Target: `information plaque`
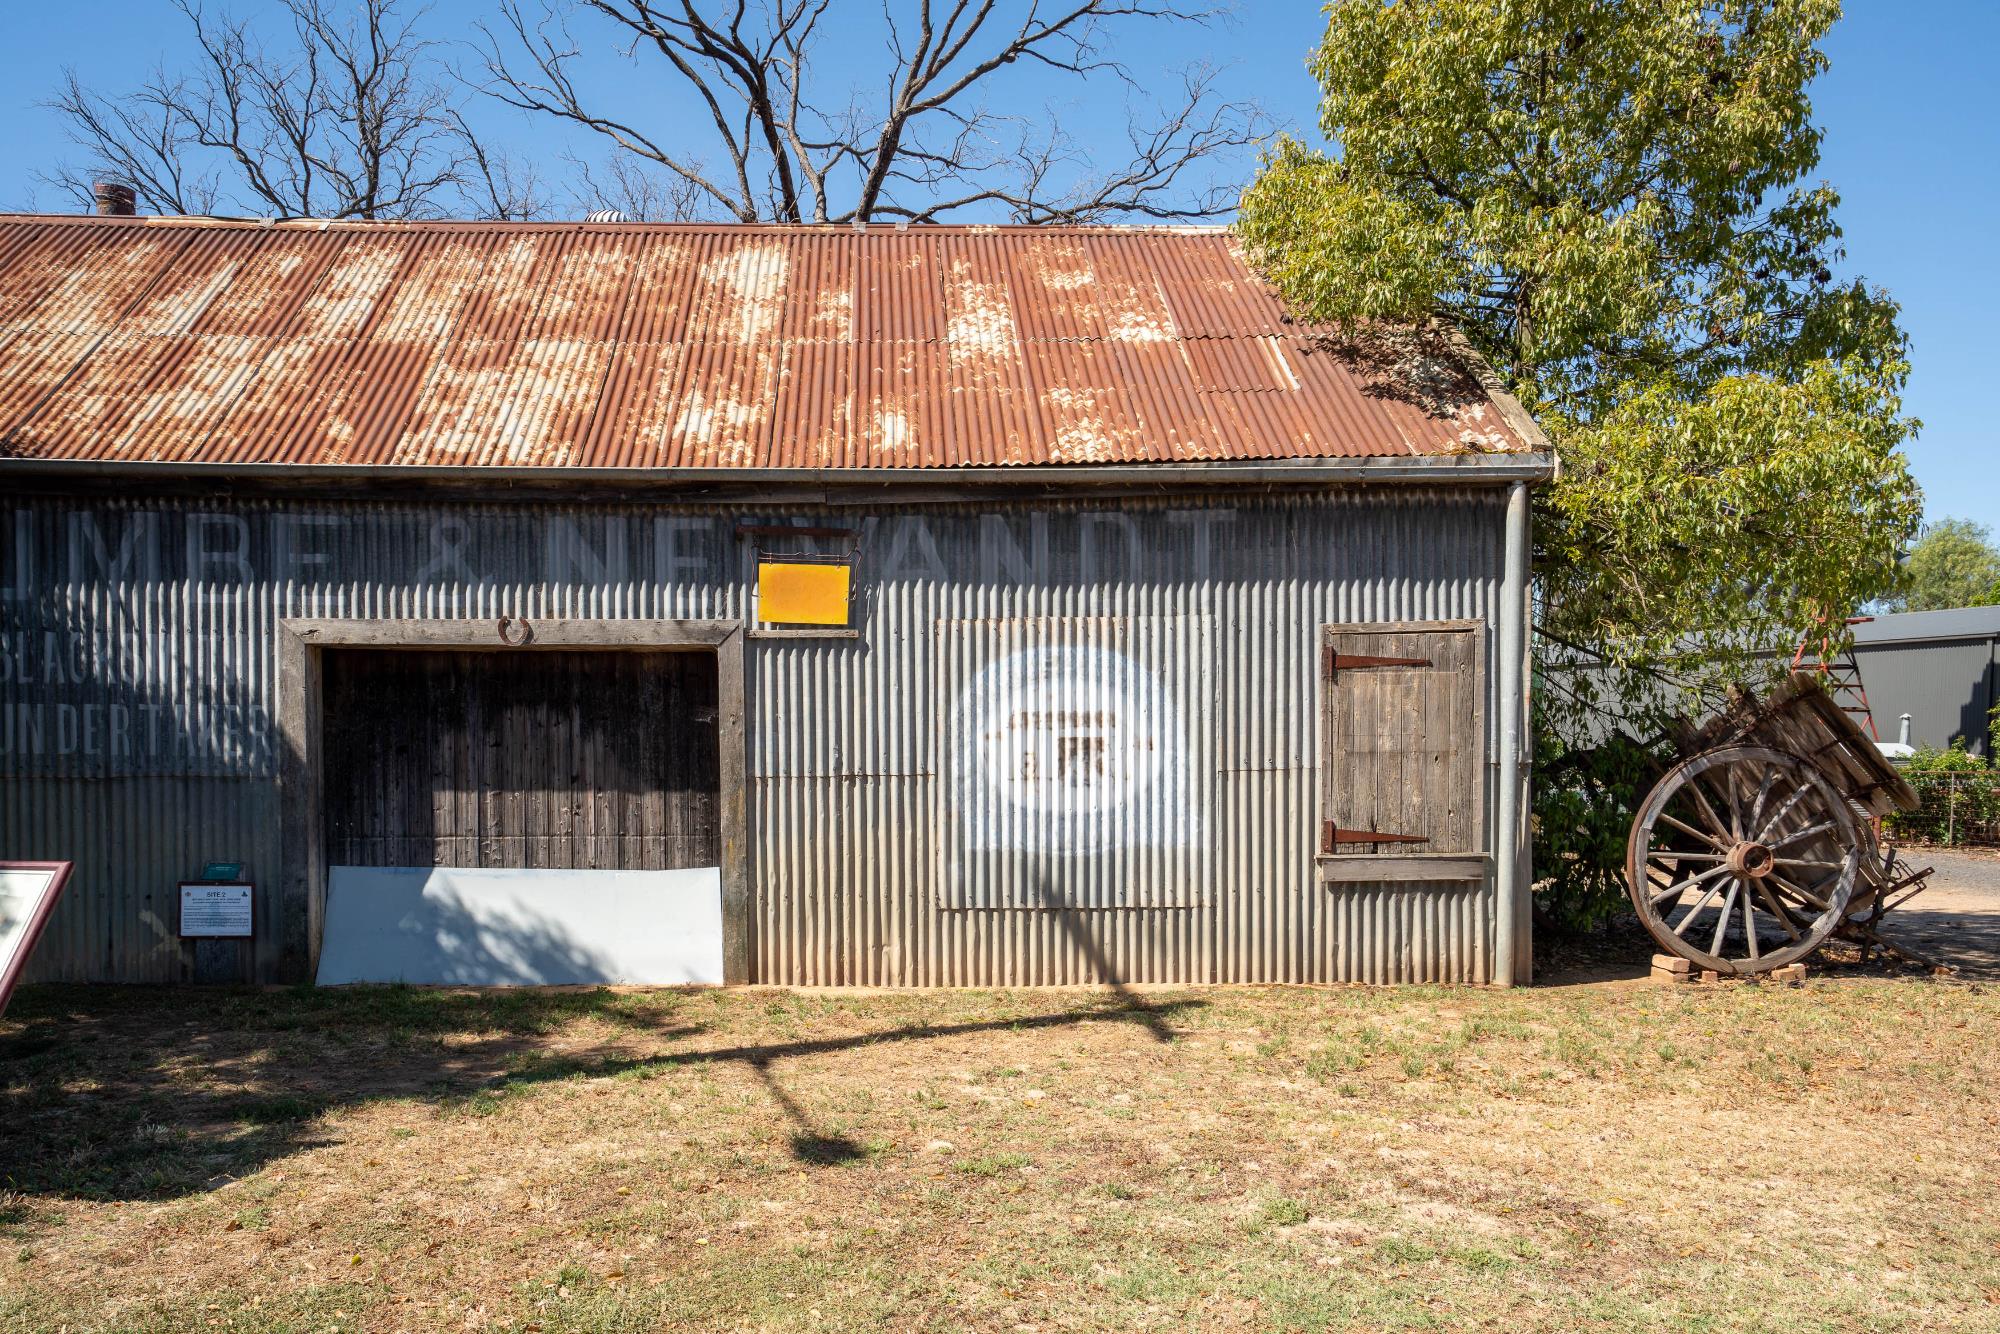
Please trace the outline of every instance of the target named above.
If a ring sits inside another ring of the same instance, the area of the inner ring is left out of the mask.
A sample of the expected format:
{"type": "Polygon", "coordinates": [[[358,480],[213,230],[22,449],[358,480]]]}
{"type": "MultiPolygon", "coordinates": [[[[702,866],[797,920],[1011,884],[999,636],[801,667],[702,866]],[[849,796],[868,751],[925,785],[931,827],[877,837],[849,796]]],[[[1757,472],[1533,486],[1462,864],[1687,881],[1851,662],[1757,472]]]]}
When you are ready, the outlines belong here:
{"type": "Polygon", "coordinates": [[[253,934],[252,885],[239,883],[181,882],[180,887],[180,937],[185,938],[250,938],[253,934]]]}

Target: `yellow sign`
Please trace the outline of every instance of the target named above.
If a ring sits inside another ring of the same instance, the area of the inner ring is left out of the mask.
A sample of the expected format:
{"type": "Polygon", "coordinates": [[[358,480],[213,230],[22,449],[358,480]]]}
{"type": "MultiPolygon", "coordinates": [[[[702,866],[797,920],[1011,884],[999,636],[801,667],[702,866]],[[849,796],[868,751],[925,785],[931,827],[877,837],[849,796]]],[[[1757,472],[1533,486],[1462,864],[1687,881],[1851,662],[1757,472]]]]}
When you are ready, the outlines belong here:
{"type": "Polygon", "coordinates": [[[759,564],[758,582],[759,618],[762,623],[846,626],[849,622],[850,567],[846,564],[765,562],[759,564]]]}

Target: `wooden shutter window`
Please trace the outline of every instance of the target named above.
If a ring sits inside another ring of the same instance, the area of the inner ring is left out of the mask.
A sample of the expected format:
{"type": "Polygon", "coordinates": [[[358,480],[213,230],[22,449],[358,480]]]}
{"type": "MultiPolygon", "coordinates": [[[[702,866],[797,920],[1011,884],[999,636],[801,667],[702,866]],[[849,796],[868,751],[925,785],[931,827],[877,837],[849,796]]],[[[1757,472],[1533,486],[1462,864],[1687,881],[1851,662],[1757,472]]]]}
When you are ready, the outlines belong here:
{"type": "Polygon", "coordinates": [[[1322,880],[1333,883],[1483,879],[1491,863],[1485,845],[1484,625],[1481,621],[1325,625],[1321,632],[1322,780],[1318,862],[1322,880]]]}

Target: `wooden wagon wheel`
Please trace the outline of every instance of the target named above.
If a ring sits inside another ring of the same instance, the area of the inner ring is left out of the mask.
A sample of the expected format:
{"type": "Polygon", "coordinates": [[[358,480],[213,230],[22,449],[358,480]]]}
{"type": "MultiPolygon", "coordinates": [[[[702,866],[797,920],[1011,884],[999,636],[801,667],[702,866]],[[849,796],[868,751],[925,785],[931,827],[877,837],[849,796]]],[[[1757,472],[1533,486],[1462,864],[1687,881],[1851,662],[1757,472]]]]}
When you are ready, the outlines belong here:
{"type": "Polygon", "coordinates": [[[1628,848],[1628,886],[1640,920],[1663,949],[1717,972],[1748,974],[1784,966],[1812,952],[1845,917],[1855,887],[1864,831],[1852,804],[1809,762],[1779,750],[1747,745],[1720,748],[1691,757],[1668,772],[1647,796],[1634,822],[1628,848]]]}

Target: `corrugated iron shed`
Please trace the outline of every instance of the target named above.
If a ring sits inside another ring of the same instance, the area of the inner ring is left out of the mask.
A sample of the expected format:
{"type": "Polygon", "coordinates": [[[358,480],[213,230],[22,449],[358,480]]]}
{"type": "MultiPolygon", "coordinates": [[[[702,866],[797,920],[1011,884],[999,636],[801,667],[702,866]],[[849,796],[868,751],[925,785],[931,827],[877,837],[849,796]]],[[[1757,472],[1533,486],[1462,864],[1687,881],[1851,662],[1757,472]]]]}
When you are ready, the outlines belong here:
{"type": "Polygon", "coordinates": [[[1177,228],[832,228],[576,224],[259,222],[255,220],[0,217],[0,458],[161,463],[607,468],[891,468],[1465,455],[1545,448],[1517,406],[1458,364],[1374,369],[1333,353],[1288,317],[1224,230],[1177,228]]]}

